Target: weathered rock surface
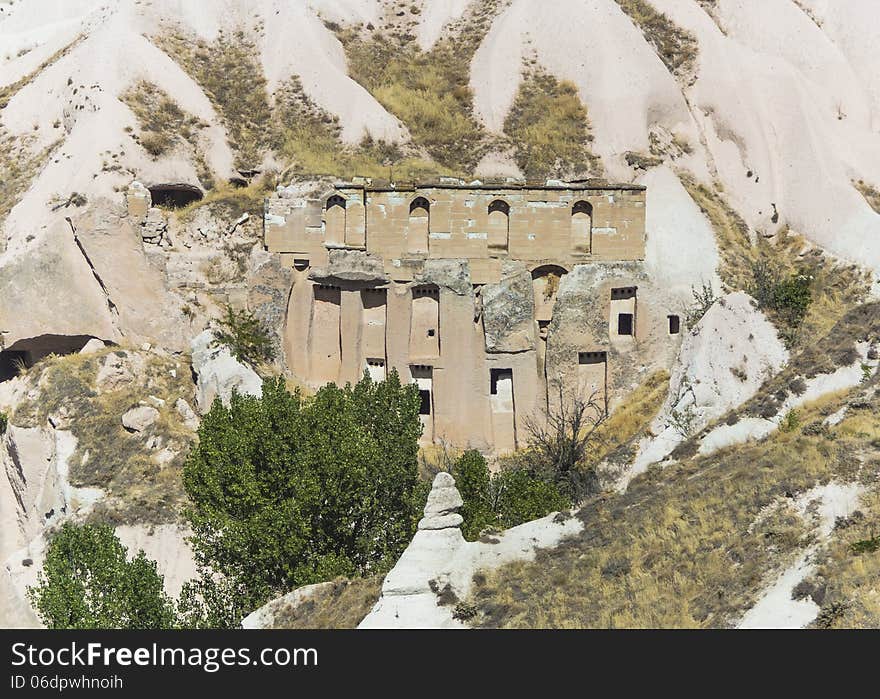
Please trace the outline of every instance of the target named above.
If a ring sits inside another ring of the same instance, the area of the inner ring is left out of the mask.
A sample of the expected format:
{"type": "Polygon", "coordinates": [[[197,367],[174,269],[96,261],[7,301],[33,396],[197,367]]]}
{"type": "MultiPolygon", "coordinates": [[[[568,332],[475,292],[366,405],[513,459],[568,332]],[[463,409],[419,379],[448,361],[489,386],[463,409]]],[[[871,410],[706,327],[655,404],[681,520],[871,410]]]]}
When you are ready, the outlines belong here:
{"type": "Polygon", "coordinates": [[[144,252],[140,237],[127,217],[121,215],[120,208],[107,202],[98,202],[87,214],[75,221],[77,239],[88,259],[95,276],[100,282],[116,312],[120,330],[135,344],[151,340],[172,351],[184,351],[186,344],[186,335],[180,301],[166,290],[164,274],[149,263],[144,252]]]}
{"type": "Polygon", "coordinates": [[[535,549],[556,545],[565,537],[577,533],[583,526],[580,520],[572,517],[559,519],[555,513],[508,530],[493,539],[494,543],[466,542],[460,530],[462,519],[457,511],[463,504],[452,475],[440,472],[435,478],[419,527],[412,541],[383,582],[379,601],[361,623],[358,628],[465,628],[464,624],[453,616],[454,605],[440,605],[439,592],[464,600],[469,594],[474,573],[479,570],[494,568],[514,560],[527,560],[534,557],[535,549]]]}
{"type": "Polygon", "coordinates": [[[498,284],[486,284],[481,291],[483,324],[485,332],[486,352],[518,352],[533,349],[535,345],[534,332],[534,314],[535,308],[533,287],[530,273],[525,269],[503,279],[498,284]]]}
{"type": "Polygon", "coordinates": [[[424,511],[424,516],[417,527],[421,530],[437,530],[458,527],[463,523],[463,519],[457,510],[464,504],[461,496],[455,485],[454,477],[447,473],[440,473],[435,478],[432,489],[429,494],[424,511]]]}
{"type": "Polygon", "coordinates": [[[67,221],[60,219],[23,249],[16,252],[8,252],[0,258],[0,324],[4,348],[8,350],[29,350],[36,339],[46,336],[84,336],[83,344],[91,337],[117,341],[121,338],[115,326],[115,318],[106,294],[95,278],[85,257],[77,245],[67,221]]]}
{"type": "Polygon", "coordinates": [[[309,278],[315,280],[336,279],[348,281],[386,283],[390,281],[384,270],[384,264],[382,259],[364,251],[335,249],[329,251],[329,263],[326,268],[320,269],[316,268],[310,271],[309,278]]]}
{"type": "Polygon", "coordinates": [[[751,297],[741,291],[721,297],[704,315],[684,340],[678,357],[671,373],[669,395],[652,427],[656,436],[643,441],[632,469],[621,483],[621,488],[634,475],[642,472],[652,463],[662,460],[681,442],[730,410],[742,404],[758,390],[765,379],[779,371],[788,360],[788,353],[774,326],[756,306],[751,297]]]}
{"type": "Polygon", "coordinates": [[[155,408],[151,406],[138,406],[129,410],[122,416],[121,420],[124,427],[131,432],[141,432],[147,429],[154,424],[159,417],[159,411],[155,408]]]}
{"type": "Polygon", "coordinates": [[[465,296],[473,293],[469,265],[466,259],[429,259],[424,260],[423,268],[415,274],[414,281],[421,284],[432,284],[449,289],[458,295],[465,296]]]}
{"type": "Polygon", "coordinates": [[[182,398],[178,398],[175,404],[175,408],[183,420],[186,427],[192,430],[196,430],[199,425],[199,418],[188,402],[182,398]]]}
{"type": "Polygon", "coordinates": [[[192,366],[197,376],[197,384],[196,397],[199,411],[203,414],[209,410],[215,399],[219,398],[224,404],[228,404],[234,390],[243,395],[262,396],[262,381],[253,369],[237,361],[227,347],[215,345],[215,335],[210,331],[204,331],[193,339],[191,346],[192,352],[192,366]]]}
{"type": "Polygon", "coordinates": [[[86,355],[93,354],[100,351],[106,347],[106,344],[102,341],[96,338],[93,338],[87,342],[85,346],[80,350],[80,354],[86,355]]]}

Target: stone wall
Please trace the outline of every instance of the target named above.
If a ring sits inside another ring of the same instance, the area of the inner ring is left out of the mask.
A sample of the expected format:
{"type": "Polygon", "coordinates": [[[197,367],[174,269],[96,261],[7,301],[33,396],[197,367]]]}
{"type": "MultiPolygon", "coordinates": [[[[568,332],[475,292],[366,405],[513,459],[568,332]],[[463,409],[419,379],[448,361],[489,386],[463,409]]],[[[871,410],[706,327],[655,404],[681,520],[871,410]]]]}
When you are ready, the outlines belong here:
{"type": "Polygon", "coordinates": [[[558,384],[596,395],[610,406],[636,384],[645,370],[668,365],[679,338],[668,333],[667,315],[677,312],[645,275],[645,189],[637,186],[584,183],[465,185],[446,182],[395,188],[368,183],[338,185],[308,197],[280,192],[266,204],[265,245],[293,270],[294,284],[289,300],[284,345],[290,370],[303,382],[316,388],[324,383],[356,381],[366,372],[379,379],[395,368],[404,381],[415,381],[423,394],[424,441],[439,440],[503,453],[525,444],[527,420],[546,411],[558,384]]]}

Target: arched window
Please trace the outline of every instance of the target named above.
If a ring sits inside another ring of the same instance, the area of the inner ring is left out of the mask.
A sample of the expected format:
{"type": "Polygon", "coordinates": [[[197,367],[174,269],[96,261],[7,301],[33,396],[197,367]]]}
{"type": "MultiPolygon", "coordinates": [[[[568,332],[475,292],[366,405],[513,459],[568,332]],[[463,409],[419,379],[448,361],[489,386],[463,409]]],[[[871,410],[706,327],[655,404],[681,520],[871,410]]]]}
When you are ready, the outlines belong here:
{"type": "Polygon", "coordinates": [[[407,253],[426,254],[428,250],[429,216],[430,205],[427,199],[423,197],[417,197],[411,203],[409,209],[409,218],[407,234],[407,253]]]}
{"type": "Polygon", "coordinates": [[[578,201],[572,206],[571,227],[572,249],[574,253],[591,253],[591,239],[593,208],[589,202],[583,201],[578,201]]]}
{"type": "Polygon", "coordinates": [[[532,270],[535,316],[538,323],[551,321],[561,278],[568,273],[566,269],[556,265],[544,265],[532,270]]]}
{"type": "Polygon", "coordinates": [[[491,202],[488,208],[488,245],[490,250],[494,252],[507,252],[509,241],[509,218],[510,206],[504,201],[499,199],[491,202]]]}
{"type": "Polygon", "coordinates": [[[494,213],[501,213],[505,216],[509,216],[510,208],[508,204],[504,201],[499,199],[491,202],[488,208],[488,211],[490,215],[494,213]]]}
{"type": "Polygon", "coordinates": [[[423,216],[427,217],[429,214],[430,205],[427,199],[423,197],[417,197],[410,203],[410,216],[423,216]]]}
{"type": "Polygon", "coordinates": [[[333,246],[340,246],[344,244],[345,233],[346,201],[342,196],[336,195],[332,195],[327,199],[325,217],[325,244],[333,246]]]}

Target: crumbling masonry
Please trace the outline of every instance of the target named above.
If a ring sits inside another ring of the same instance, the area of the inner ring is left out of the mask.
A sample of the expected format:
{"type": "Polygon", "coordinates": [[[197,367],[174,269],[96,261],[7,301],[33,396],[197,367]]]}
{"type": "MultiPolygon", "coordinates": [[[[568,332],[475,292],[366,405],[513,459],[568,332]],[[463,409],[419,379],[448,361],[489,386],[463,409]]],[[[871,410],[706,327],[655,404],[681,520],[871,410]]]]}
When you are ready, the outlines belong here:
{"type": "Polygon", "coordinates": [[[288,307],[284,352],[291,371],[314,388],[328,382],[356,382],[365,371],[381,380],[391,368],[420,387],[424,441],[445,440],[454,444],[504,452],[523,444],[526,419],[547,409],[559,395],[559,387],[595,397],[608,405],[638,382],[640,373],[666,363],[678,339],[677,314],[665,307],[642,269],[645,255],[645,187],[592,181],[525,183],[512,181],[467,183],[443,177],[436,181],[405,185],[363,179],[327,186],[305,194],[292,188],[279,190],[265,205],[265,246],[294,271],[295,280],[288,307]]]}

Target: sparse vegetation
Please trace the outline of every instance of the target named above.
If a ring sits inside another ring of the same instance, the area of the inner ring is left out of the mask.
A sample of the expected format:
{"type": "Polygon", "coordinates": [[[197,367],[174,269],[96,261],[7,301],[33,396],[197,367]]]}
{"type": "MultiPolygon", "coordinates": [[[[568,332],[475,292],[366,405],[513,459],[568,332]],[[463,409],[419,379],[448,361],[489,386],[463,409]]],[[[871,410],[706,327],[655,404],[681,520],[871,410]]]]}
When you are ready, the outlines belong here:
{"type": "Polygon", "coordinates": [[[598,437],[598,432],[608,418],[607,404],[596,394],[584,397],[575,391],[567,390],[561,382],[557,382],[545,417],[526,418],[525,424],[528,435],[528,445],[526,449],[516,454],[513,463],[533,473],[546,474],[562,495],[572,503],[577,504],[600,489],[599,478],[591,459],[598,437]]]}
{"type": "MultiPolygon", "coordinates": [[[[763,442],[734,448],[708,457],[689,458],[634,478],[625,494],[602,497],[589,502],[578,515],[585,523],[584,533],[551,550],[539,552],[535,562],[511,564],[495,573],[475,577],[476,589],[470,602],[480,609],[475,625],[510,627],[618,628],[623,627],[722,627],[731,625],[753,603],[764,582],[809,542],[809,529],[791,507],[785,493],[798,493],[835,477],[847,483],[859,475],[860,463],[851,457],[871,441],[841,426],[833,440],[794,432],[779,432],[763,442]]],[[[804,407],[804,417],[816,417],[821,406],[804,407]]]]}
{"type": "Polygon", "coordinates": [[[227,305],[224,317],[221,321],[221,327],[216,333],[216,343],[227,346],[237,360],[256,366],[263,362],[271,362],[275,356],[275,352],[270,333],[263,322],[251,312],[246,310],[238,310],[227,305]]]}
{"type": "Polygon", "coordinates": [[[370,611],[378,599],[383,577],[378,575],[369,577],[349,579],[338,578],[317,590],[297,606],[290,605],[276,613],[273,628],[286,629],[354,629],[370,611]]]}
{"type": "Polygon", "coordinates": [[[0,412],[0,436],[5,435],[8,425],[8,417],[5,412],[0,412]]]}
{"type": "Polygon", "coordinates": [[[60,49],[43,61],[35,69],[18,80],[6,86],[0,88],[0,110],[5,109],[11,99],[22,89],[29,84],[45,70],[53,65],[59,60],[65,56],[79,44],[83,40],[83,35],[79,35],[68,44],[60,49]]]}
{"type": "Polygon", "coordinates": [[[622,404],[614,410],[596,432],[592,448],[586,459],[586,464],[595,468],[605,461],[607,467],[613,467],[617,464],[629,463],[633,456],[634,442],[644,435],[650,424],[659,411],[666,397],[669,381],[669,372],[661,370],[650,375],[633,391],[627,394],[622,404]]]}
{"type": "Polygon", "coordinates": [[[716,301],[717,297],[711,283],[707,282],[703,282],[699,290],[693,287],[691,289],[693,300],[692,304],[684,311],[685,322],[688,328],[693,328],[708,311],[716,301]]]}
{"type": "Polygon", "coordinates": [[[646,0],[615,0],[621,9],[627,14],[641,31],[646,41],[650,44],[669,71],[677,76],[683,76],[691,71],[696,61],[698,50],[698,42],[694,36],[674,23],[669,17],[658,11],[646,0]]]}
{"type": "Polygon", "coordinates": [[[412,34],[377,31],[368,36],[363,28],[341,28],[332,26],[345,47],[350,75],[370,92],[389,111],[398,117],[408,128],[416,145],[422,147],[441,166],[453,171],[471,172],[487,149],[486,133],[473,114],[473,99],[469,84],[469,69],[471,60],[500,4],[497,0],[491,0],[477,4],[427,52],[420,50],[412,34]]]}
{"type": "Polygon", "coordinates": [[[13,415],[14,424],[29,427],[45,425],[50,414],[57,423],[65,423],[77,439],[77,448],[70,460],[70,482],[77,487],[99,487],[106,493],[92,515],[97,521],[153,523],[178,521],[185,496],[181,480],[182,461],[194,435],[181,424],[173,404],[180,397],[192,401],[192,385],[187,367],[172,359],[117,349],[108,349],[92,355],[49,356],[27,371],[40,379],[40,391],[33,397],[20,402],[13,415]],[[153,395],[165,402],[156,406],[160,413],[159,420],[143,433],[130,434],[121,424],[121,416],[129,409],[138,405],[145,395],[153,395]],[[103,364],[118,362],[120,381],[98,391],[96,375],[103,364]],[[163,467],[155,459],[155,450],[147,446],[147,441],[154,437],[173,454],[163,467]],[[127,364],[134,355],[136,364],[127,364]]]}
{"type": "Polygon", "coordinates": [[[755,270],[765,266],[782,282],[788,280],[779,291],[779,298],[770,304],[784,308],[781,314],[770,311],[771,320],[776,321],[783,337],[791,347],[797,348],[808,338],[822,337],[848,312],[862,302],[869,288],[869,275],[855,265],[846,265],[827,256],[819,249],[811,250],[802,237],[784,227],[771,242],[758,235],[752,243],[748,225],[725,201],[717,190],[695,181],[690,175],[678,173],[682,184],[713,226],[721,259],[719,274],[726,289],[751,291],[755,285],[755,270]],[[807,285],[810,291],[810,300],[804,312],[807,285]],[[787,323],[786,316],[796,323],[787,323]]]}
{"type": "Polygon", "coordinates": [[[128,89],[120,98],[130,108],[136,117],[142,132],[135,138],[146,151],[155,158],[166,154],[182,143],[190,146],[199,169],[200,180],[209,190],[213,185],[213,178],[207,165],[199,140],[199,132],[208,125],[184,110],[166,93],[153,83],[141,80],[128,89]]]}
{"type": "Polygon", "coordinates": [[[259,169],[271,145],[272,112],[262,69],[257,59],[257,51],[253,42],[244,31],[239,30],[227,35],[221,31],[214,43],[176,33],[156,37],[155,42],[179,63],[205,91],[223,122],[230,139],[230,145],[236,156],[236,167],[244,171],[259,169]]]}
{"type": "Polygon", "coordinates": [[[868,204],[876,213],[880,214],[880,191],[875,187],[861,179],[859,180],[854,180],[853,184],[856,188],[863,196],[868,204]]]}
{"type": "Polygon", "coordinates": [[[504,125],[505,132],[513,144],[515,161],[527,178],[565,178],[590,174],[596,176],[601,175],[601,163],[592,153],[589,146],[592,139],[587,111],[581,102],[575,85],[566,81],[560,81],[546,72],[534,70],[526,73],[504,125]]]}
{"type": "Polygon", "coordinates": [[[289,165],[288,171],[305,174],[340,174],[390,178],[392,171],[396,177],[411,178],[436,172],[437,166],[413,153],[411,148],[374,140],[367,136],[354,148],[343,143],[338,118],[323,110],[306,95],[298,79],[293,78],[275,94],[276,115],[273,121],[273,148],[289,165]]]}

